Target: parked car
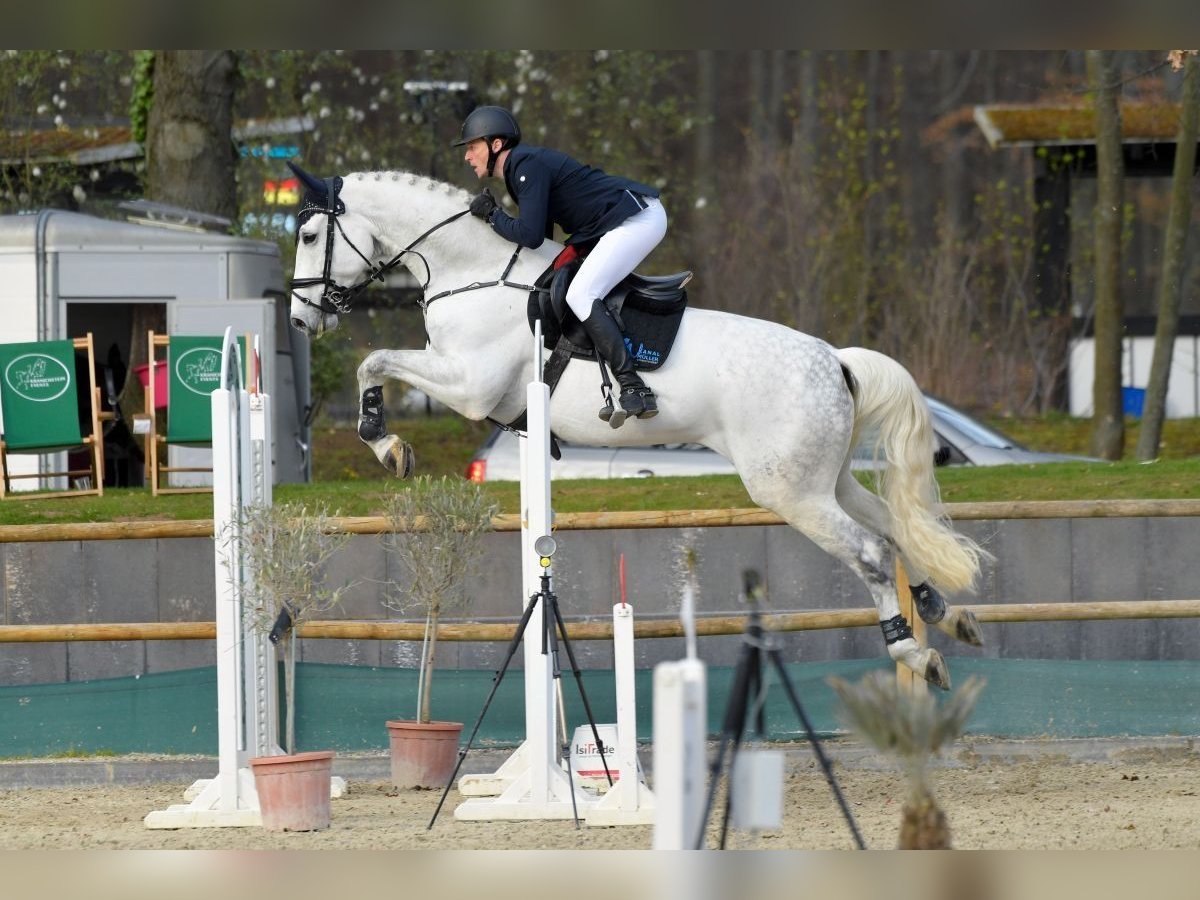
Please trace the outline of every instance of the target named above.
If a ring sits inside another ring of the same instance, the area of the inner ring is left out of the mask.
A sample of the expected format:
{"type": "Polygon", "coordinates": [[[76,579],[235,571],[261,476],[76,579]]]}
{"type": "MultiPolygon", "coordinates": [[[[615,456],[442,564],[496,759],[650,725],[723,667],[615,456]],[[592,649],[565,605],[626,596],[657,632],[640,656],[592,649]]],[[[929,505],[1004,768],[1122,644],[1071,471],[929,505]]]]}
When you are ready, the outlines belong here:
{"type": "MultiPolygon", "coordinates": [[[[636,447],[607,447],[575,444],[559,439],[561,460],[552,460],[551,477],[559,479],[737,474],[731,463],[718,453],[699,444],[683,443],[636,447]]],[[[1097,461],[1088,457],[1033,451],[948,404],[926,395],[932,417],[937,447],[934,458],[938,465],[967,465],[984,466],[1075,461],[1097,461]]],[[[466,475],[472,481],[516,481],[520,479],[520,459],[519,438],[513,433],[495,429],[467,466],[466,475]]],[[[884,457],[876,458],[875,449],[868,437],[855,449],[851,464],[853,469],[872,469],[882,464],[884,457]]]]}

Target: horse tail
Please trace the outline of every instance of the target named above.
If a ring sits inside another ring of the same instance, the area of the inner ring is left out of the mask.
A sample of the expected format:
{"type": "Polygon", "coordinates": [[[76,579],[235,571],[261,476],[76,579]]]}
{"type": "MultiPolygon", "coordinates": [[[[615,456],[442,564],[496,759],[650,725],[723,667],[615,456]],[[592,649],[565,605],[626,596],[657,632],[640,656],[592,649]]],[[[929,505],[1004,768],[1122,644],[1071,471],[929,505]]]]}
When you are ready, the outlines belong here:
{"type": "Polygon", "coordinates": [[[885,355],[865,348],[843,348],[836,353],[850,373],[855,402],[854,445],[866,432],[875,432],[877,448],[882,450],[888,463],[878,478],[878,493],[889,511],[892,537],[906,558],[926,572],[935,586],[951,593],[973,588],[986,552],[969,538],[952,530],[948,518],[937,513],[940,496],[933,465],[934,437],[928,406],[913,377],[902,365],[885,355]]]}

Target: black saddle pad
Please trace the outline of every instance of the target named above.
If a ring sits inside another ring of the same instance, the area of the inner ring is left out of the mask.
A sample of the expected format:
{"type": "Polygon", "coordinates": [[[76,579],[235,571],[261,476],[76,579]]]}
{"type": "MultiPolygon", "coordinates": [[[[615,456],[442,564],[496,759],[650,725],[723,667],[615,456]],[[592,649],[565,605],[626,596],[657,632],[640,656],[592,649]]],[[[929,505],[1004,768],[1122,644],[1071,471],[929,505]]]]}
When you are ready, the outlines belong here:
{"type": "MultiPolygon", "coordinates": [[[[666,299],[641,293],[628,282],[621,282],[605,300],[622,329],[635,369],[649,371],[659,368],[668,357],[687,303],[686,291],[681,289],[677,297],[666,299]]],[[[541,317],[543,338],[546,349],[553,350],[558,344],[560,337],[565,336],[572,358],[596,360],[595,348],[579,320],[564,302],[552,303],[549,289],[555,273],[551,268],[540,277],[529,297],[528,316],[531,332],[537,319],[541,317]]]]}

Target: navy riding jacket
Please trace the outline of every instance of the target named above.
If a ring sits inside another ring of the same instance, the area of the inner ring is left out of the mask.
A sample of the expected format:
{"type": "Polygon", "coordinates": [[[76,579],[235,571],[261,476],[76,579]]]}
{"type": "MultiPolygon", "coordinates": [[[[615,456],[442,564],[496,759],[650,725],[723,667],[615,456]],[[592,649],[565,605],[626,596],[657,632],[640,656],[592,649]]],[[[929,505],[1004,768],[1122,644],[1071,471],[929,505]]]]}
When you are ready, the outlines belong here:
{"type": "Polygon", "coordinates": [[[493,230],[508,240],[534,249],[552,234],[556,222],[569,236],[566,244],[577,244],[597,239],[646,207],[645,197],[659,197],[658,189],[582,164],[560,151],[521,144],[511,150],[505,164],[504,177],[508,192],[519,208],[519,218],[511,217],[498,207],[490,219],[493,230]]]}

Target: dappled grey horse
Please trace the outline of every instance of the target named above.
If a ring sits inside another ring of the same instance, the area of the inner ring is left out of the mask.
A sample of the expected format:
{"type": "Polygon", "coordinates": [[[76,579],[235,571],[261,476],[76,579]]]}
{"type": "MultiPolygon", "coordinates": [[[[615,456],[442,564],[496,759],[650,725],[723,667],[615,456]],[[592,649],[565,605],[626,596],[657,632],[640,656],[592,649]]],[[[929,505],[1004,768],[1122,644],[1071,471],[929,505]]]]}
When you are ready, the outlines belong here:
{"type": "MultiPolygon", "coordinates": [[[[961,641],[981,643],[978,625],[969,609],[947,605],[940,595],[973,588],[984,551],[940,517],[933,468],[934,441],[928,409],[914,380],[898,362],[862,347],[836,350],[824,341],[779,324],[724,312],[687,308],[668,356],[646,379],[659,398],[661,412],[652,419],[630,419],[617,431],[597,417],[598,374],[593,364],[567,364],[551,398],[553,433],[574,443],[625,446],[696,441],[731,460],[754,502],[778,515],[856,573],[871,592],[890,656],[931,682],[948,689],[950,676],[940,652],[919,646],[898,604],[893,553],[898,550],[909,574],[920,617],[961,641]],[[876,494],[863,487],[850,472],[851,450],[860,432],[876,432],[887,463],[876,494]]],[[[405,265],[424,287],[423,305],[429,345],[423,350],[378,350],[369,354],[357,371],[362,403],[358,433],[388,470],[406,478],[415,466],[411,446],[386,429],[382,395],[384,380],[397,379],[430,395],[467,418],[511,423],[524,413],[526,385],[533,378],[527,308],[529,289],[563,247],[548,240],[536,250],[518,249],[466,212],[468,194],[447,184],[403,172],[354,173],[342,178],[319,179],[297,169],[307,191],[299,218],[291,313],[293,327],[316,338],[332,330],[369,282],[396,265],[405,265]]]]}

